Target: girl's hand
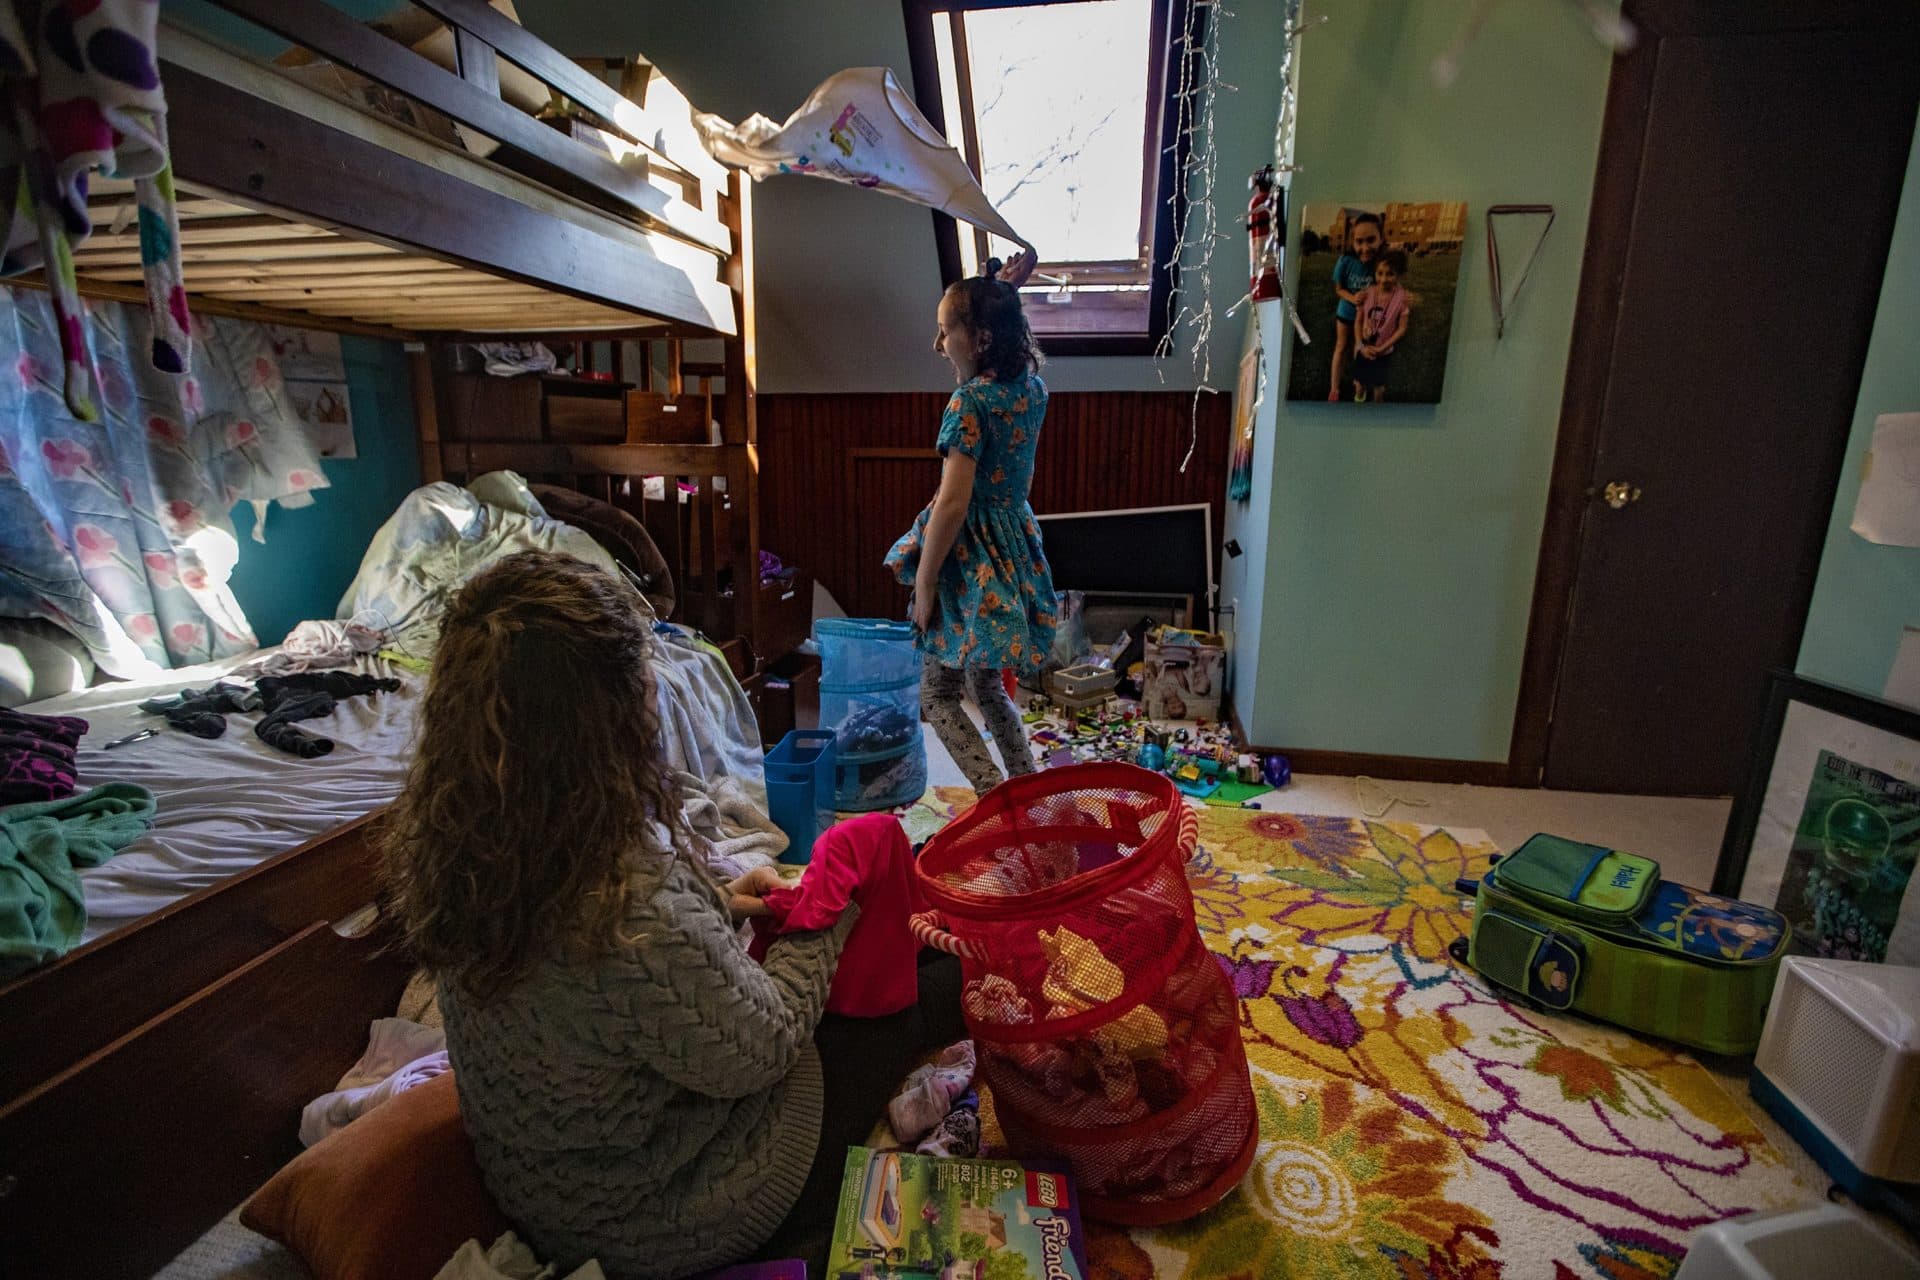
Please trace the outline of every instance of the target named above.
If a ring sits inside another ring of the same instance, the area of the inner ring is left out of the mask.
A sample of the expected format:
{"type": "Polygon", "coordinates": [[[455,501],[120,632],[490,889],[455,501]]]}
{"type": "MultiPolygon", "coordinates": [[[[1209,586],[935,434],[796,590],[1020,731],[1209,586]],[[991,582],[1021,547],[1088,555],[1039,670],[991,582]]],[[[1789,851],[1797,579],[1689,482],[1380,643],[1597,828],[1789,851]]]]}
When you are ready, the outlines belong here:
{"type": "Polygon", "coordinates": [[[915,629],[923,633],[931,629],[937,610],[937,583],[917,582],[911,608],[911,620],[915,629]]]}
{"type": "Polygon", "coordinates": [[[1017,289],[1024,285],[1033,273],[1037,265],[1037,256],[1032,249],[1024,249],[1002,265],[997,278],[1017,289]]]}
{"type": "Polygon", "coordinates": [[[751,870],[728,885],[730,915],[737,921],[769,914],[763,898],[769,892],[786,886],[787,882],[776,868],[768,865],[751,870]]]}

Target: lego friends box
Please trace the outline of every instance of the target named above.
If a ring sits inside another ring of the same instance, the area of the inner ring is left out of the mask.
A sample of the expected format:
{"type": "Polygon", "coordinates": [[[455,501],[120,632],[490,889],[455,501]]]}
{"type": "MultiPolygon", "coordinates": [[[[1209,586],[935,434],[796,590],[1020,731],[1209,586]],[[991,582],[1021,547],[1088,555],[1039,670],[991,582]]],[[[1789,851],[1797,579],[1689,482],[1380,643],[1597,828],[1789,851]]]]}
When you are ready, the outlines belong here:
{"type": "Polygon", "coordinates": [[[1086,1280],[1085,1247],[1072,1180],[1062,1171],[1005,1160],[944,1159],[855,1147],[849,1151],[828,1267],[829,1280],[1086,1280]]]}

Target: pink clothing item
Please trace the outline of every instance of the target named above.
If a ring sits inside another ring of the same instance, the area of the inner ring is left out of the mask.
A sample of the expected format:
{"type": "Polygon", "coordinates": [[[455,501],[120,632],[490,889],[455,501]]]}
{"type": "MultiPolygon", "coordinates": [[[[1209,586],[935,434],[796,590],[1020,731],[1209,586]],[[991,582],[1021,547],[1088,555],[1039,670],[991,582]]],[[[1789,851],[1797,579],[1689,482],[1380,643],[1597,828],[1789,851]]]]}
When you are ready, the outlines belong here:
{"type": "Polygon", "coordinates": [[[1369,344],[1380,343],[1391,336],[1408,310],[1407,293],[1404,287],[1396,287],[1390,293],[1376,285],[1368,288],[1361,293],[1357,306],[1360,323],[1360,341],[1369,344]]]}
{"type": "Polygon", "coordinates": [[[862,910],[841,954],[826,1006],[828,1012],[857,1017],[883,1016],[904,1010],[918,1000],[917,944],[907,921],[921,906],[912,875],[912,849],[898,820],[887,814],[870,814],[835,825],[816,840],[806,872],[794,887],[774,890],[763,897],[770,914],[756,919],[750,955],[761,960],[773,937],[781,933],[830,929],[849,902],[857,902],[862,910]]]}

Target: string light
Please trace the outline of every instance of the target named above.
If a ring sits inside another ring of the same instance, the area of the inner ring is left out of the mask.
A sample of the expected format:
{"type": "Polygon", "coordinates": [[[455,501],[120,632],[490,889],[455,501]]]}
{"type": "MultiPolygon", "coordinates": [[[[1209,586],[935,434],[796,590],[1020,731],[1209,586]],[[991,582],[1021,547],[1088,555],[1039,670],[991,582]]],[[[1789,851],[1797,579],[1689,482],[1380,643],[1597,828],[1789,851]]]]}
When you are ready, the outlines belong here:
{"type": "Polygon", "coordinates": [[[1221,28],[1235,15],[1217,0],[1191,0],[1179,37],[1179,74],[1175,136],[1168,148],[1176,156],[1184,144],[1187,158],[1176,174],[1174,189],[1166,193],[1173,221],[1174,252],[1163,268],[1168,272],[1171,295],[1179,305],[1155,351],[1156,373],[1165,382],[1165,362],[1174,355],[1177,333],[1190,334],[1192,345],[1189,358],[1196,380],[1191,412],[1189,448],[1178,469],[1184,474],[1196,450],[1200,396],[1213,392],[1211,348],[1214,313],[1212,298],[1212,264],[1215,245],[1221,240],[1214,197],[1218,164],[1216,106],[1220,92],[1236,91],[1219,76],[1221,28]],[[1207,12],[1201,40],[1193,38],[1197,17],[1207,12]],[[1191,268],[1185,263],[1190,249],[1196,260],[1191,268]]]}

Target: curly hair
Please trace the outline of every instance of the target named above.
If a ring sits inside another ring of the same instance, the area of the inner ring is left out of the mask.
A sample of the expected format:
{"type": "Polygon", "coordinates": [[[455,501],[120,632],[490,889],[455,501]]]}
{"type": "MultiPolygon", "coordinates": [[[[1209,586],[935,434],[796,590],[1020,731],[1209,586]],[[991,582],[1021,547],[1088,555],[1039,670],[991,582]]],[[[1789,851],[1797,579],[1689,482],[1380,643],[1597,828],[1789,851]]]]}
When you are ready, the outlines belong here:
{"type": "Polygon", "coordinates": [[[979,355],[979,370],[1002,382],[1010,382],[1040,368],[1045,360],[1030,330],[1018,289],[996,277],[1002,264],[999,259],[988,259],[983,275],[958,280],[945,293],[956,302],[956,318],[970,331],[988,336],[988,343],[979,355]]]}
{"type": "Polygon", "coordinates": [[[380,825],[382,900],[412,958],[481,1003],[503,993],[557,942],[588,955],[615,947],[631,895],[649,892],[686,838],[669,775],[657,754],[660,726],[647,665],[652,631],[628,585],[571,557],[528,551],[503,559],[474,577],[451,601],[438,646],[406,788],[380,825]]]}

